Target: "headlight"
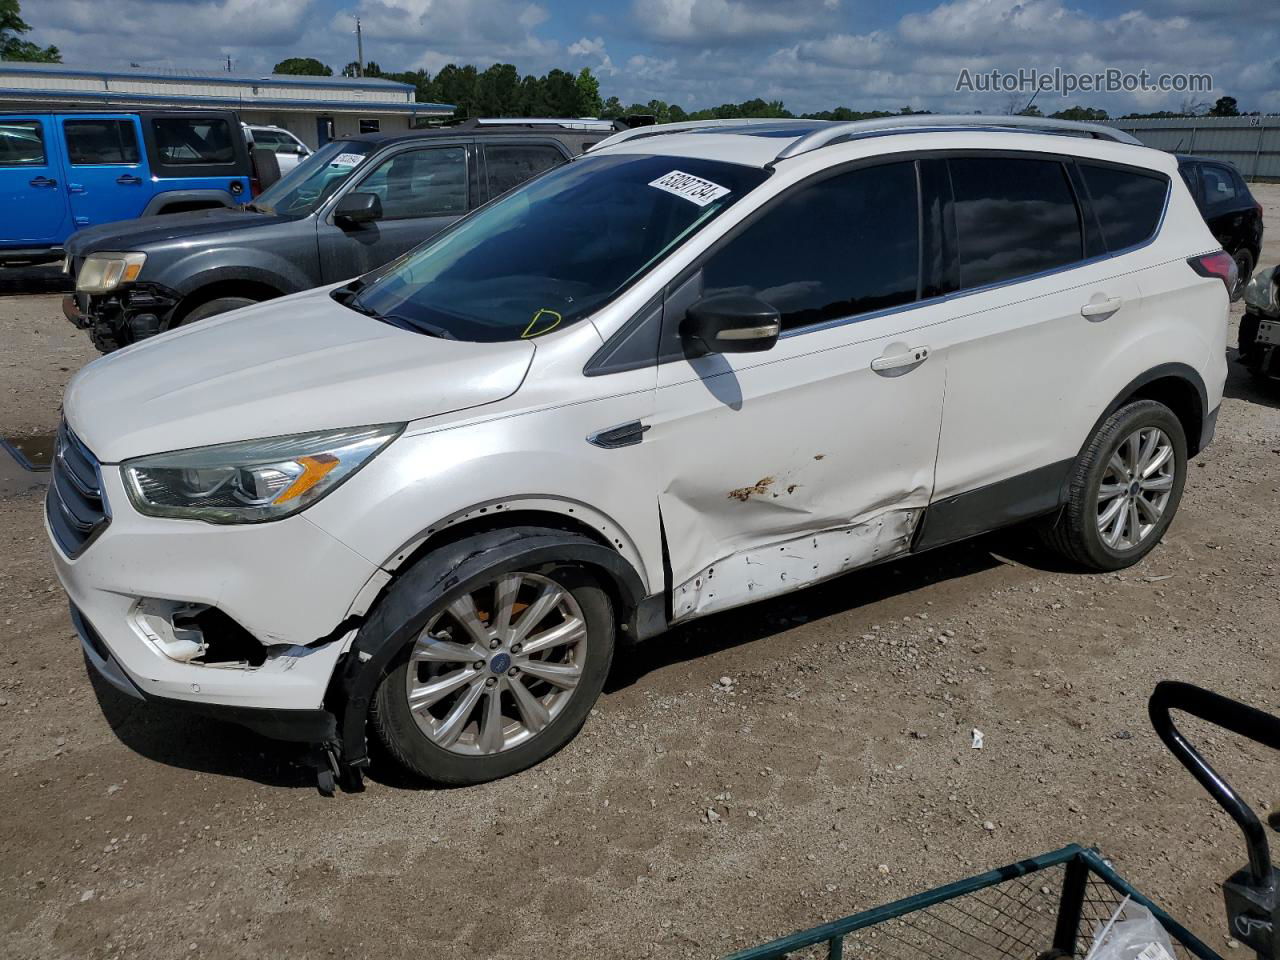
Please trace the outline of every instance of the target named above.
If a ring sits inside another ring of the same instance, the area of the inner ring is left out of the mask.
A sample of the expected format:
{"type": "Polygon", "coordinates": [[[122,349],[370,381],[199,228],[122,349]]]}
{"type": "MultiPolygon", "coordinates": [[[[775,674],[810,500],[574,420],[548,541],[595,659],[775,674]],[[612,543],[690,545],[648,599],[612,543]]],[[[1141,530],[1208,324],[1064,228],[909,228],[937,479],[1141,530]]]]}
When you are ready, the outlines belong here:
{"type": "Polygon", "coordinates": [[[77,292],[94,294],[110,292],[122,284],[135,281],[146,261],[146,253],[103,253],[92,255],[85,259],[77,275],[76,284],[77,292]]]}
{"type": "Polygon", "coordinates": [[[200,520],[220,524],[253,523],[279,519],[300,511],[325,496],[360,468],[402,431],[403,423],[370,427],[320,432],[219,445],[133,459],[122,464],[123,479],[131,501],[138,512],[152,516],[200,520]]]}

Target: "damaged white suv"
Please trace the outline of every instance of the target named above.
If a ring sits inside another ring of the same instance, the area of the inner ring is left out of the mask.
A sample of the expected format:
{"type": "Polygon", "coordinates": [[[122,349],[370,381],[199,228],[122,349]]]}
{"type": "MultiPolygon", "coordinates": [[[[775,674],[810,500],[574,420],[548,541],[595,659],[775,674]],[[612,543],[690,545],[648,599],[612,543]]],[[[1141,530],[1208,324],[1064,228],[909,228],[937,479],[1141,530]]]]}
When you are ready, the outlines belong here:
{"type": "Polygon", "coordinates": [[[1234,262],[1217,248],[1171,158],[1108,128],[1041,120],[926,117],[846,124],[785,121],[691,124],[630,130],[492,202],[374,275],[235,311],[96,360],[71,382],[46,514],[56,562],[89,663],[128,695],[180,704],[326,749],[335,769],[357,780],[373,735],[410,771],[440,783],[473,783],[509,774],[551,755],[578,731],[603,686],[620,633],[644,641],[673,625],[1026,519],[1042,517],[1050,541],[1081,566],[1113,570],[1136,562],[1159,541],[1180,502],[1188,462],[1211,438],[1224,383],[1226,319],[1234,262]]]}

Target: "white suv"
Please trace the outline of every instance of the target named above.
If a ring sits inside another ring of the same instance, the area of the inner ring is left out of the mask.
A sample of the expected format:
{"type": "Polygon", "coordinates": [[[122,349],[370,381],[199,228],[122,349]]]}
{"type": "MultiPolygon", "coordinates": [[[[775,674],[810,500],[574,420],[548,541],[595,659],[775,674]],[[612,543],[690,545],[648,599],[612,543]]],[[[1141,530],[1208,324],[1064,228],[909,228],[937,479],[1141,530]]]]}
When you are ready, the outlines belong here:
{"type": "Polygon", "coordinates": [[[926,117],[854,124],[720,122],[627,130],[481,208],[410,254],[361,279],[245,308],[95,360],[71,382],[47,514],[56,565],[91,664],[129,695],[178,703],[326,749],[336,768],[358,780],[370,731],[405,768],[439,783],[478,783],[545,759],[575,735],[602,688],[619,635],[645,641],[673,625],[1006,525],[1039,517],[1051,543],[1084,568],[1117,569],[1136,562],[1159,541],[1179,504],[1189,460],[1211,440],[1224,382],[1230,260],[1215,244],[1170,156],[1136,145],[1118,130],[1040,120],[926,117]]]}
{"type": "Polygon", "coordinates": [[[294,134],[285,128],[273,126],[242,124],[248,139],[254,146],[266,148],[275,153],[281,175],[290,172],[303,160],[310,156],[312,151],[294,134]]]}

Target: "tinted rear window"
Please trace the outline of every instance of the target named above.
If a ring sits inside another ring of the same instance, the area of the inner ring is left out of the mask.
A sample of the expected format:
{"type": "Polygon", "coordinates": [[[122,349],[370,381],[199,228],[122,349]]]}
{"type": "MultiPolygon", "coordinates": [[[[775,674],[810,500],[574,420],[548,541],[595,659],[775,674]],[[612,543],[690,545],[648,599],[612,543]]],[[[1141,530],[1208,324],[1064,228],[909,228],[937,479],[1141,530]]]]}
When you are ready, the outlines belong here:
{"type": "Polygon", "coordinates": [[[1136,171],[1081,162],[1077,164],[1082,174],[1109,251],[1114,252],[1145,242],[1154,234],[1163,212],[1168,191],[1168,182],[1165,178],[1136,171]]]}
{"type": "Polygon", "coordinates": [[[165,117],[152,120],[159,162],[171,165],[200,165],[231,164],[235,163],[235,151],[230,126],[227,121],[222,119],[165,117]]]}
{"type": "Polygon", "coordinates": [[[952,158],[949,162],[954,194],[955,216],[961,263],[961,287],[966,289],[1011,280],[1068,265],[1083,258],[1083,239],[1079,213],[1065,168],[1058,160],[997,157],[952,158]]]}

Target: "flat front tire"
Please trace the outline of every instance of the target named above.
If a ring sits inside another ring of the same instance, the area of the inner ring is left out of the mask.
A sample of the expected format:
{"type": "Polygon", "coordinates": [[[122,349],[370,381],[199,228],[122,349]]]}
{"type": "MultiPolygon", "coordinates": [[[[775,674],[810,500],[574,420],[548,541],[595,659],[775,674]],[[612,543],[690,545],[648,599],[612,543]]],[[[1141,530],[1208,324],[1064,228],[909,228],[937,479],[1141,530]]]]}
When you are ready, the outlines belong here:
{"type": "Polygon", "coordinates": [[[443,598],[426,612],[426,626],[393,658],[374,695],[371,720],[374,732],[391,757],[412,774],[442,785],[469,785],[497,779],[539,763],[562,748],[580,730],[607,677],[614,648],[613,614],[608,594],[586,568],[571,563],[551,564],[528,570],[505,571],[471,580],[459,593],[443,598]]]}
{"type": "Polygon", "coordinates": [[[1187,457],[1185,433],[1179,420],[1169,408],[1155,401],[1142,400],[1127,404],[1105,420],[1075,464],[1069,482],[1067,501],[1055,524],[1045,532],[1048,544],[1067,558],[1087,568],[1102,571],[1119,570],[1137,563],[1156,546],[1171,522],[1179,504],[1186,478],[1187,457]]]}

